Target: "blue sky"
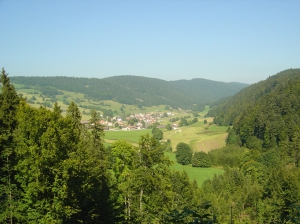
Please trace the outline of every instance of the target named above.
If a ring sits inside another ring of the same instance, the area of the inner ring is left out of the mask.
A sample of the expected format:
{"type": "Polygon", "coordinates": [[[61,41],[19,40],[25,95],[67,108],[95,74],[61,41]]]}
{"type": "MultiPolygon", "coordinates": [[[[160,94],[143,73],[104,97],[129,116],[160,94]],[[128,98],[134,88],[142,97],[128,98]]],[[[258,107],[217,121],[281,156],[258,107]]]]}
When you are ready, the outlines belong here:
{"type": "Polygon", "coordinates": [[[101,78],[122,75],[132,75],[150,77],[168,80],[203,78],[217,81],[232,82],[255,83],[286,69],[300,67],[300,0],[257,0],[252,1],[240,0],[225,1],[217,0],[134,0],[106,1],[52,0],[34,1],[0,0],[0,65],[12,76],[59,76],[92,77],[101,78]]]}

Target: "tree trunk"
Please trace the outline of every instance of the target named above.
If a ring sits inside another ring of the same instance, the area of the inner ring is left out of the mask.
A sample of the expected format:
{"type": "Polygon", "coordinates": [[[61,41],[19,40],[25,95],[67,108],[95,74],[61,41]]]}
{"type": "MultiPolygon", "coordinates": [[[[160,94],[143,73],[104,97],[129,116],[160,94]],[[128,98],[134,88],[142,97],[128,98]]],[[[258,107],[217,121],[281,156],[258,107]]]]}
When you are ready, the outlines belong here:
{"type": "Polygon", "coordinates": [[[140,193],[140,213],[142,216],[142,201],[143,193],[143,189],[141,186],[140,193]]]}
{"type": "Polygon", "coordinates": [[[13,222],[12,215],[12,196],[11,183],[10,174],[9,163],[9,159],[7,155],[7,168],[8,178],[8,182],[9,198],[9,208],[10,212],[9,210],[10,216],[10,224],[14,223],[13,222]]]}
{"type": "Polygon", "coordinates": [[[129,220],[131,215],[130,204],[130,197],[128,194],[128,203],[127,201],[128,207],[128,214],[129,220]]]}
{"type": "Polygon", "coordinates": [[[126,196],[124,197],[124,201],[125,213],[127,217],[127,210],[128,208],[127,207],[126,196]]]}

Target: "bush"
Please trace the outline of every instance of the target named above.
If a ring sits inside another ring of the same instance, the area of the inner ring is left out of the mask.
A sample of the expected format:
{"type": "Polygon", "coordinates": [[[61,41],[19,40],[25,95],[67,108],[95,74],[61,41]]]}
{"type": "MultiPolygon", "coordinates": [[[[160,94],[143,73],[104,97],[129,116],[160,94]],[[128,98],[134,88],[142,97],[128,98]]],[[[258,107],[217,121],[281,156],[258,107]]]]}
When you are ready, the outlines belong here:
{"type": "Polygon", "coordinates": [[[163,139],[163,132],[159,129],[155,127],[152,129],[152,133],[153,137],[157,140],[159,140],[163,139]]]}
{"type": "Polygon", "coordinates": [[[191,163],[192,161],[192,166],[195,167],[210,167],[211,165],[210,159],[208,155],[204,152],[196,152],[192,158],[191,163]]]}
{"type": "Polygon", "coordinates": [[[168,124],[164,127],[168,130],[172,130],[172,126],[169,124],[168,124]]]}
{"type": "Polygon", "coordinates": [[[182,142],[178,144],[176,148],[176,156],[177,162],[183,165],[186,165],[191,163],[192,154],[192,150],[188,144],[182,142]]]}
{"type": "Polygon", "coordinates": [[[43,102],[42,104],[43,106],[51,108],[53,106],[48,102],[43,102]]]}
{"type": "Polygon", "coordinates": [[[173,151],[171,145],[167,142],[163,144],[163,147],[166,152],[172,152],[173,151]]]}

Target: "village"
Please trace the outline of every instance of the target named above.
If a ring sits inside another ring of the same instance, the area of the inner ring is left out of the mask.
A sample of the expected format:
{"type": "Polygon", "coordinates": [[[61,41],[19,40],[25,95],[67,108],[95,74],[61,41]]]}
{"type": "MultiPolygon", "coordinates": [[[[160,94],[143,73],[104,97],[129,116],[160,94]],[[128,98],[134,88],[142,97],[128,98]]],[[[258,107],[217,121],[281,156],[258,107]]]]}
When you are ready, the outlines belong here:
{"type": "MultiPolygon", "coordinates": [[[[139,113],[133,114],[124,118],[125,117],[119,116],[115,116],[111,118],[107,117],[108,118],[104,118],[101,114],[101,119],[99,122],[107,132],[109,129],[110,131],[119,130],[125,131],[134,130],[141,130],[154,126],[155,124],[157,128],[165,128],[165,125],[162,124],[162,118],[174,116],[175,114],[170,112],[160,113],[154,112],[150,112],[152,113],[145,113],[147,114],[139,113]]],[[[82,119],[81,124],[88,126],[88,125],[92,125],[89,120],[83,120],[82,119]]],[[[173,130],[177,130],[179,126],[177,123],[173,122],[171,126],[173,130]]]]}

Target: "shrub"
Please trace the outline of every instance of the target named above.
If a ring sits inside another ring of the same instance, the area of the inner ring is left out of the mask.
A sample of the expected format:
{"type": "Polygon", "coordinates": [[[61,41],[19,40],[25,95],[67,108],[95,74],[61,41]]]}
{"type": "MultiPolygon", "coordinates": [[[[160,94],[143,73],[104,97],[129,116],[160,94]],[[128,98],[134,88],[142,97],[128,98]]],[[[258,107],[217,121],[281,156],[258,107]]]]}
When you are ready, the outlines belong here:
{"type": "Polygon", "coordinates": [[[177,162],[183,165],[186,165],[191,163],[192,154],[192,150],[188,144],[181,142],[176,147],[176,156],[177,162]]]}
{"type": "Polygon", "coordinates": [[[210,167],[211,165],[210,159],[208,155],[204,152],[196,152],[192,158],[191,163],[192,161],[192,166],[195,167],[210,167]]]}

